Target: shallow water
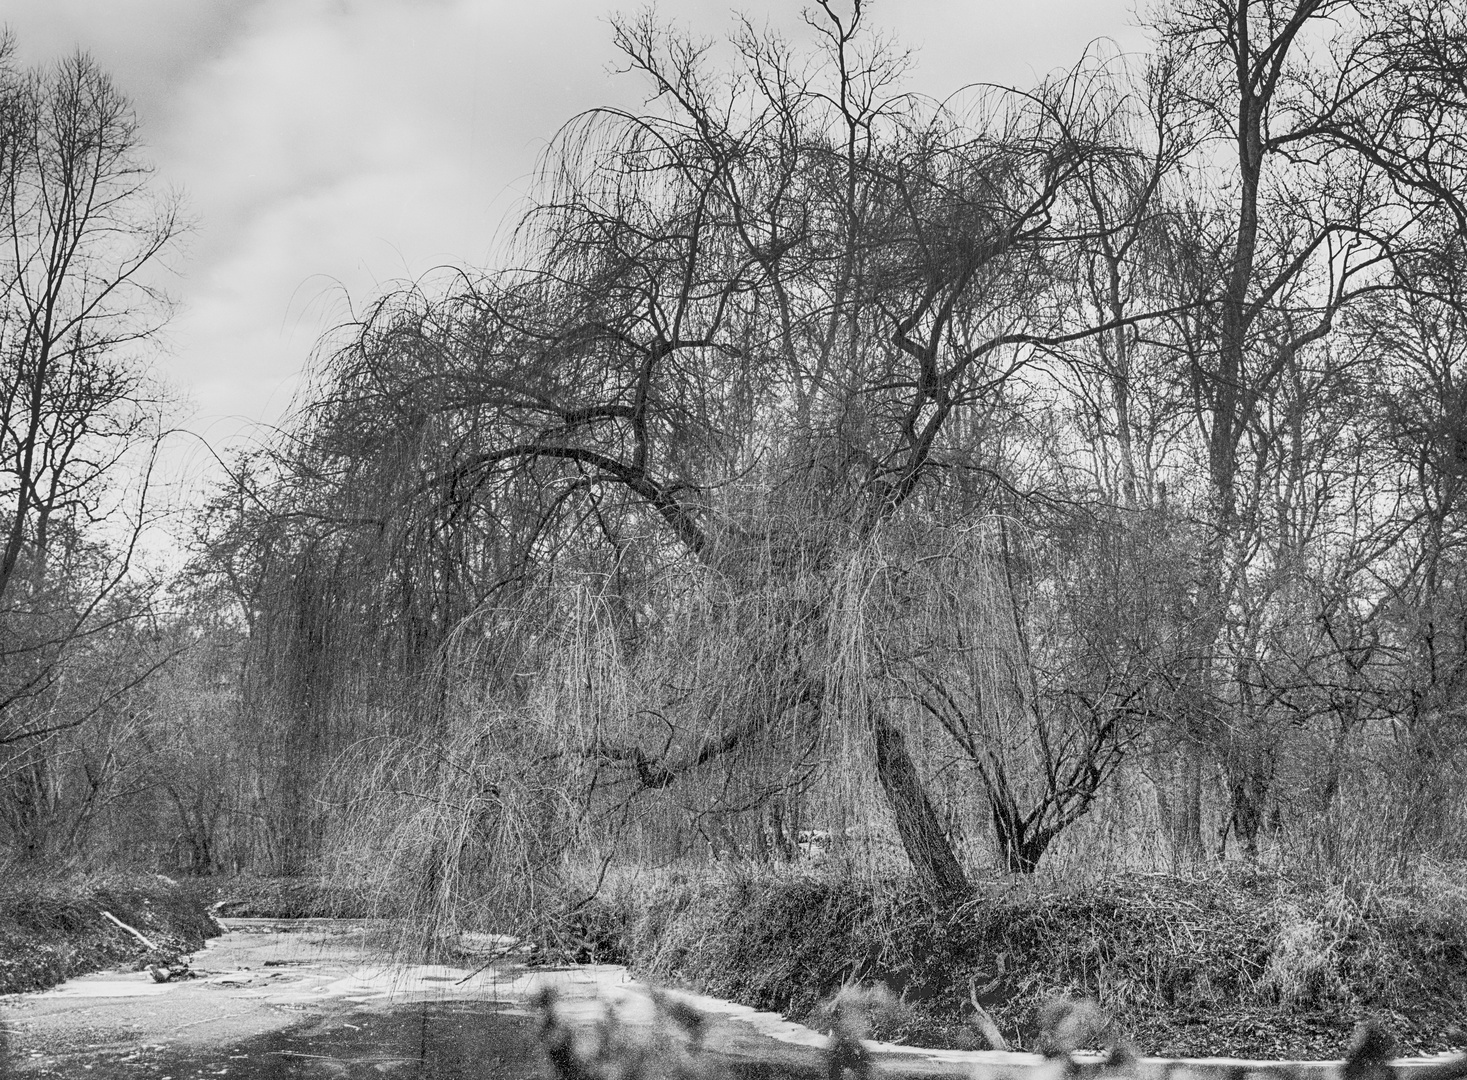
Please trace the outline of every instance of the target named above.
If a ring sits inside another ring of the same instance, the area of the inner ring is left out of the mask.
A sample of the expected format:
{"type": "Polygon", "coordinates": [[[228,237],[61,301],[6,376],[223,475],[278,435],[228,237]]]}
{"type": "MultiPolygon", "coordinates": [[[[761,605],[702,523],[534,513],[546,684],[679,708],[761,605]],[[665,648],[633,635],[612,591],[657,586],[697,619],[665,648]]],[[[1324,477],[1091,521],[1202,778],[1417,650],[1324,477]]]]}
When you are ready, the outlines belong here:
{"type": "MultiPolygon", "coordinates": [[[[228,932],[193,957],[194,979],[157,984],[141,971],[82,975],[47,992],[0,998],[0,1080],[47,1078],[178,1080],[208,1077],[408,1077],[441,1080],[496,1077],[518,1080],[541,1076],[544,1063],[537,1039],[538,1018],[529,1002],[544,989],[555,992],[560,1021],[587,1038],[610,1009],[636,1042],[658,1019],[652,995],[619,967],[530,968],[509,961],[470,969],[396,963],[374,940],[375,927],[340,921],[230,920],[228,932]]],[[[705,1057],[725,1064],[716,1072],[735,1078],[818,1075],[825,1039],[783,1019],[705,998],[689,1001],[713,1017],[705,1057]]]]}
{"type": "MultiPolygon", "coordinates": [[[[22,1077],[91,1078],[95,1080],[188,1080],[225,1077],[235,1080],[273,1080],[277,1078],[309,1078],[447,1080],[487,1077],[522,1080],[541,1076],[534,1018],[508,1012],[492,1002],[421,1002],[377,1010],[356,1010],[311,1023],[221,1047],[170,1048],[147,1046],[82,1055],[72,1053],[59,1060],[30,1059],[10,1062],[13,1072],[22,1077]]],[[[4,1059],[0,1056],[0,1076],[8,1075],[4,1059]]]]}
{"type": "MultiPolygon", "coordinates": [[[[30,1058],[18,1061],[8,1057],[0,1041],[0,1077],[106,1080],[292,1080],[298,1078],[345,1080],[531,1080],[545,1075],[536,1033],[537,1020],[520,1009],[492,1001],[414,1003],[344,1012],[322,1020],[221,1047],[170,1048],[150,1047],[69,1055],[59,1059],[30,1058]]],[[[726,1064],[730,1080],[772,1080],[777,1076],[815,1076],[817,1072],[739,1062],[726,1064]]]]}

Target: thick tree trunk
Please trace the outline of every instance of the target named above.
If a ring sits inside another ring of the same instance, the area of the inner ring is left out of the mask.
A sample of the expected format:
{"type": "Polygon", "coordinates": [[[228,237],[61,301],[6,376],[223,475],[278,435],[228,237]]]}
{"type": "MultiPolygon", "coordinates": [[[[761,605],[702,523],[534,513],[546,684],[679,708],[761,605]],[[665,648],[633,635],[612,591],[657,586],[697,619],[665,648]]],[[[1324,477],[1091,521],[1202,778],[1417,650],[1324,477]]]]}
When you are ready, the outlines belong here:
{"type": "Polygon", "coordinates": [[[966,893],[970,885],[941,825],[906,746],[905,737],[899,728],[880,712],[873,710],[873,727],[878,777],[893,813],[903,847],[924,890],[937,897],[966,893]]]}

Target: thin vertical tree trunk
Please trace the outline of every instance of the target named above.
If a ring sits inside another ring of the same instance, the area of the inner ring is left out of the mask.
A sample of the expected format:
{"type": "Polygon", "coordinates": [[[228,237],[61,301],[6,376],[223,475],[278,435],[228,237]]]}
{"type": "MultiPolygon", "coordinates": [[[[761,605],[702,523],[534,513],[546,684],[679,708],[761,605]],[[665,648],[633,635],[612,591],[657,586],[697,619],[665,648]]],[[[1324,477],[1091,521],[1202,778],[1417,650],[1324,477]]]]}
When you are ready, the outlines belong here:
{"type": "Polygon", "coordinates": [[[1168,845],[1172,867],[1175,872],[1184,873],[1197,866],[1202,860],[1204,853],[1201,830],[1202,759],[1200,749],[1190,743],[1184,743],[1159,755],[1152,775],[1158,815],[1168,845]]]}
{"type": "Polygon", "coordinates": [[[1227,754],[1226,767],[1229,802],[1229,819],[1220,832],[1219,858],[1223,858],[1227,830],[1230,825],[1246,860],[1256,860],[1258,853],[1258,838],[1264,824],[1267,798],[1272,785],[1272,766],[1267,753],[1245,740],[1242,745],[1231,748],[1227,754]]]}
{"type": "Polygon", "coordinates": [[[1192,868],[1202,861],[1204,853],[1202,838],[1202,774],[1203,760],[1201,748],[1188,743],[1183,749],[1180,801],[1173,844],[1174,860],[1183,867],[1192,868]]]}

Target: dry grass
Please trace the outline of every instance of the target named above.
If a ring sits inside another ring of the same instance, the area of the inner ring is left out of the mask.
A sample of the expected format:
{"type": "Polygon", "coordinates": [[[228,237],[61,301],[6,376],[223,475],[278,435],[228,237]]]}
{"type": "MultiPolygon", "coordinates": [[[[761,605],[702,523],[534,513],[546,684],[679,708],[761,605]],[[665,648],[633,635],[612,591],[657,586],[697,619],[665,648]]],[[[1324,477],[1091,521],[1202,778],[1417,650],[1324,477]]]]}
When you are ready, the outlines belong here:
{"type": "Polygon", "coordinates": [[[620,888],[611,901],[628,928],[626,946],[634,971],[803,1019],[843,985],[871,981],[887,984],[908,1009],[903,1019],[888,1021],[881,1037],[956,1047],[971,1044],[969,995],[974,992],[1008,1042],[1034,1047],[1042,1006],[1055,997],[1096,999],[1124,1034],[1148,1053],[1182,1056],[1330,1057],[1341,1053],[1358,1021],[1382,1016],[1408,1051],[1437,1051],[1461,1045],[1467,1037],[1458,1025],[1467,1003],[1467,921],[1460,908],[1442,905],[1443,893],[1410,888],[1317,888],[1276,876],[1221,872],[1189,879],[1136,874],[1068,888],[992,881],[967,903],[942,909],[930,907],[904,879],[875,882],[807,869],[777,873],[742,871],[664,877],[641,894],[620,888]]]}

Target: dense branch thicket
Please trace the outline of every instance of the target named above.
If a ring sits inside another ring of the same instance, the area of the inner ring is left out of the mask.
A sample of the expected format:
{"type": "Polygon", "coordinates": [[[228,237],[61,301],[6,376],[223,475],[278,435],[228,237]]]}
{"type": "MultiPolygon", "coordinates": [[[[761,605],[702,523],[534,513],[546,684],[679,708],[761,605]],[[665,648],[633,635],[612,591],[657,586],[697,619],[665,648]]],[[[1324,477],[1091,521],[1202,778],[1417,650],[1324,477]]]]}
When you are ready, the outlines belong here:
{"type": "Polygon", "coordinates": [[[594,110],[565,126],[545,157],[539,197],[519,227],[516,268],[432,280],[384,296],[322,349],[293,441],[245,467],[207,515],[199,567],[247,620],[246,713],[290,748],[263,810],[288,865],[319,849],[410,876],[445,917],[501,887],[523,903],[618,860],[853,854],[866,866],[908,865],[934,895],[960,891],[983,862],[1031,872],[1049,852],[1146,864],[1271,854],[1332,870],[1406,870],[1420,855],[1455,855],[1466,665],[1461,544],[1464,209],[1464,11],[1452,4],[1427,17],[1371,0],[1299,0],[1287,5],[1188,0],[1157,21],[1155,53],[1132,66],[1097,51],[1028,91],[974,85],[939,103],[901,92],[906,60],[870,33],[862,5],[816,4],[805,49],[743,23],[721,52],[643,19],[615,23],[618,46],[652,92],[646,111],[594,110]]]}

